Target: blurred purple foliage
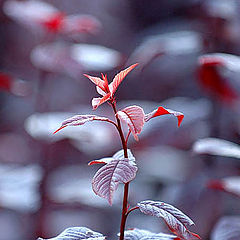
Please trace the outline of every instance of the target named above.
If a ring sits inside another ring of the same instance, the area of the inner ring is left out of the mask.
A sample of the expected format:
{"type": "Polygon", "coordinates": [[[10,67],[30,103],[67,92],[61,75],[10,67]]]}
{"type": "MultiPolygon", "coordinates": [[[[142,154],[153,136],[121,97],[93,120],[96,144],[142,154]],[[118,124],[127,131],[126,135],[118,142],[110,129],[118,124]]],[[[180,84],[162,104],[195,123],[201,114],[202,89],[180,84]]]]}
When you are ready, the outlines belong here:
{"type": "MultiPolygon", "coordinates": [[[[147,112],[151,112],[159,105],[183,112],[185,116],[181,128],[176,127],[176,119],[167,116],[153,120],[144,127],[137,143],[130,137],[130,147],[136,158],[139,168],[136,179],[130,189],[130,203],[134,204],[144,199],[156,199],[173,204],[193,219],[196,224],[191,230],[198,232],[202,239],[239,239],[238,227],[240,214],[239,183],[240,168],[239,159],[240,104],[239,100],[240,4],[238,0],[170,0],[121,1],[99,0],[57,0],[53,1],[21,0],[0,0],[0,172],[0,240],[30,240],[38,237],[49,238],[55,236],[69,226],[85,226],[102,233],[112,239],[117,239],[121,201],[121,187],[117,190],[113,207],[108,207],[105,201],[94,195],[91,188],[91,179],[97,168],[86,166],[89,161],[113,155],[120,147],[120,141],[112,126],[101,122],[87,123],[83,126],[68,128],[56,135],[52,135],[63,120],[76,114],[95,114],[112,119],[113,114],[107,104],[101,106],[93,113],[90,102],[95,95],[95,87],[82,75],[85,73],[100,77],[101,72],[106,73],[111,80],[117,72],[134,63],[139,62],[139,66],[123,82],[116,93],[119,107],[123,108],[130,104],[139,105],[147,112]],[[226,149],[216,144],[210,145],[204,141],[210,137],[227,140],[235,143],[233,150],[228,144],[226,149]],[[224,179],[233,176],[238,179],[233,188],[221,184],[234,184],[224,179]],[[204,149],[197,150],[195,142],[203,138],[204,149]],[[234,195],[228,194],[231,190],[239,193],[234,195]],[[225,101],[226,97],[232,96],[231,101],[225,101]],[[229,238],[222,229],[229,231],[229,238]],[[231,219],[235,219],[231,227],[231,219]]],[[[128,219],[128,228],[143,228],[155,233],[168,230],[158,219],[146,217],[134,212],[128,219]]]]}

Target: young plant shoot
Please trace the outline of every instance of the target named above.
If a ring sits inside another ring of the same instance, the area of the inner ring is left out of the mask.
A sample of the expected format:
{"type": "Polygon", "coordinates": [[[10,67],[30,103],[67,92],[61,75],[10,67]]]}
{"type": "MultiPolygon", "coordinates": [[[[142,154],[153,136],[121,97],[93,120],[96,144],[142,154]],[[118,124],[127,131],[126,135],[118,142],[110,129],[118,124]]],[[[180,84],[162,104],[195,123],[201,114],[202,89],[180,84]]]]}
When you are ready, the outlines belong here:
{"type": "MultiPolygon", "coordinates": [[[[113,109],[115,121],[103,116],[91,115],[77,115],[65,120],[62,124],[54,133],[59,131],[68,126],[79,126],[91,121],[102,121],[110,123],[115,127],[119,134],[122,146],[122,150],[120,150],[111,157],[91,161],[88,165],[99,164],[104,164],[96,173],[92,180],[92,187],[95,194],[106,199],[111,206],[113,202],[113,196],[119,184],[124,184],[124,189],[122,205],[121,221],[119,237],[119,240],[130,239],[175,239],[186,240],[201,239],[198,235],[189,231],[187,226],[195,224],[191,219],[175,207],[163,202],[149,200],[141,201],[131,208],[129,207],[128,198],[129,183],[134,179],[138,170],[136,160],[128,146],[129,135],[132,135],[136,141],[140,140],[138,136],[147,122],[153,118],[168,114],[175,116],[178,122],[179,127],[184,117],[183,113],[175,111],[159,106],[151,112],[146,114],[143,109],[139,106],[134,105],[125,107],[124,109],[118,110],[115,94],[119,85],[124,79],[139,63],[136,63],[122,71],[115,76],[110,84],[109,83],[106,75],[102,74],[102,78],[91,76],[83,74],[96,85],[96,90],[102,97],[92,98],[92,104],[93,110],[97,109],[103,103],[108,102],[113,109]],[[157,233],[152,233],[146,230],[135,229],[125,231],[126,220],[129,214],[137,209],[144,214],[162,218],[172,233],[172,234],[157,233]],[[122,124],[128,125],[128,131],[126,134],[122,128],[122,124]]],[[[76,227],[74,228],[69,228],[55,238],[55,240],[59,239],[94,239],[98,240],[107,238],[102,235],[84,227],[76,227]]]]}

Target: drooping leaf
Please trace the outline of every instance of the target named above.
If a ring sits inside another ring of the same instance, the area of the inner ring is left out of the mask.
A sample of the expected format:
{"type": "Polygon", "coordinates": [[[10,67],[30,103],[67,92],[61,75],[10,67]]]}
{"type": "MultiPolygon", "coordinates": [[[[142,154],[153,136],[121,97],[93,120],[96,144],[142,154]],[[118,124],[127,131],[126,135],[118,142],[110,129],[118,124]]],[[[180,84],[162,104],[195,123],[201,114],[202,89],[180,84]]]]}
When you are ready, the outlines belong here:
{"type": "Polygon", "coordinates": [[[227,177],[222,179],[216,180],[211,180],[207,183],[207,187],[209,188],[218,190],[226,192],[234,195],[235,196],[240,197],[240,177],[238,176],[230,176],[232,177],[227,177]]]}
{"type": "Polygon", "coordinates": [[[88,228],[84,227],[71,227],[64,230],[64,231],[57,236],[53,238],[48,239],[38,238],[38,240],[103,240],[107,239],[100,233],[93,231],[88,228]]]}
{"type": "Polygon", "coordinates": [[[117,188],[120,182],[121,183],[126,183],[131,181],[135,178],[137,170],[137,167],[131,163],[128,159],[123,159],[125,160],[113,160],[99,169],[94,176],[92,182],[92,187],[95,194],[103,198],[107,199],[110,205],[112,205],[113,194],[117,188]]]}
{"type": "Polygon", "coordinates": [[[140,134],[142,130],[144,123],[144,112],[142,108],[138,106],[133,105],[125,108],[117,112],[117,116],[124,122],[127,124],[136,141],[138,141],[138,137],[137,134],[140,134]]]}
{"type": "Polygon", "coordinates": [[[222,139],[214,138],[203,138],[205,139],[201,139],[195,142],[192,148],[194,153],[201,154],[207,154],[220,156],[229,157],[240,158],[240,149],[239,145],[236,144],[222,139]]]}
{"type": "Polygon", "coordinates": [[[124,240],[166,240],[175,239],[178,238],[174,235],[162,233],[153,233],[149,231],[135,228],[134,229],[125,231],[124,234],[124,240]]]}
{"type": "Polygon", "coordinates": [[[240,239],[240,217],[238,216],[224,216],[218,221],[213,230],[211,236],[211,240],[235,240],[240,239]]]}
{"type": "MultiPolygon", "coordinates": [[[[123,160],[125,159],[124,154],[124,150],[122,149],[117,152],[111,157],[103,158],[98,160],[94,160],[88,163],[88,165],[99,164],[104,163],[108,164],[109,163],[113,160],[123,160]]],[[[132,153],[130,149],[127,149],[128,158],[129,162],[131,162],[135,163],[135,158],[132,153]]]]}
{"type": "Polygon", "coordinates": [[[173,116],[177,117],[178,121],[178,127],[179,127],[184,117],[184,114],[180,112],[172,111],[174,110],[167,109],[161,106],[159,107],[155,110],[145,115],[145,120],[146,122],[155,117],[163,115],[170,114],[175,115],[173,116]]]}
{"type": "Polygon", "coordinates": [[[125,69],[116,75],[113,80],[109,86],[109,89],[112,95],[114,94],[120,84],[127,75],[130,72],[139,64],[138,63],[131,65],[131,66],[126,69],[125,69]]]}
{"type": "Polygon", "coordinates": [[[156,202],[151,200],[147,200],[139,203],[138,204],[140,211],[147,215],[155,216],[158,217],[163,218],[163,219],[171,231],[175,234],[180,238],[185,240],[200,239],[200,237],[196,234],[191,232],[187,229],[186,225],[193,225],[194,223],[191,219],[179,210],[171,205],[161,202],[156,202]]]}
{"type": "Polygon", "coordinates": [[[85,124],[87,122],[96,120],[99,121],[110,121],[109,119],[105,117],[101,117],[94,115],[76,115],[72,117],[67,119],[64,121],[63,122],[60,128],[57,129],[54,133],[54,134],[61,130],[62,129],[68,126],[77,126],[85,124]]]}
{"type": "Polygon", "coordinates": [[[238,96],[238,92],[235,90],[239,88],[238,80],[234,79],[234,73],[238,77],[240,70],[239,66],[240,58],[237,56],[229,54],[217,53],[212,54],[207,54],[199,57],[199,68],[198,70],[200,83],[206,92],[210,94],[211,96],[215,97],[219,100],[230,104],[237,100],[238,96]]]}

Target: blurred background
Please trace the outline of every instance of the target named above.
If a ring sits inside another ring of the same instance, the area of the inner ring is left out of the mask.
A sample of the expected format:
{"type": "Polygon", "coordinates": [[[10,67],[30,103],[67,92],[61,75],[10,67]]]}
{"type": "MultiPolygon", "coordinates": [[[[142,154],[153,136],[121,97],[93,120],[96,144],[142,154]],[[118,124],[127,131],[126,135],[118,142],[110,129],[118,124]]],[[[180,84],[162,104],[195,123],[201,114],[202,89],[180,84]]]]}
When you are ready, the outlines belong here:
{"type": "MultiPolygon", "coordinates": [[[[38,237],[49,238],[57,235],[66,228],[72,226],[86,226],[115,240],[119,231],[122,193],[122,184],[115,195],[113,206],[96,196],[91,189],[91,179],[99,166],[86,166],[89,161],[111,156],[122,147],[115,129],[104,123],[94,122],[78,127],[69,127],[53,135],[63,120],[76,114],[96,114],[114,119],[113,111],[106,103],[93,112],[91,108],[91,98],[97,96],[94,86],[82,73],[98,76],[102,72],[107,74],[110,81],[118,71],[138,61],[139,66],[130,73],[120,86],[116,94],[119,109],[132,104],[141,105],[147,114],[160,105],[184,113],[185,117],[181,127],[177,128],[177,121],[174,117],[166,116],[154,119],[146,124],[138,142],[130,137],[129,146],[136,158],[139,169],[136,179],[130,184],[130,202],[133,207],[139,201],[149,199],[167,202],[177,207],[193,219],[197,226],[190,228],[204,239],[214,240],[227,233],[223,239],[240,239],[240,217],[240,151],[239,147],[240,115],[239,105],[240,83],[240,2],[236,0],[164,0],[160,1],[150,0],[113,1],[107,0],[57,0],[53,1],[27,0],[0,0],[0,198],[0,240],[30,240],[38,237]]],[[[169,232],[161,219],[147,217],[135,211],[128,217],[127,228],[140,228],[155,232],[169,232]]]]}

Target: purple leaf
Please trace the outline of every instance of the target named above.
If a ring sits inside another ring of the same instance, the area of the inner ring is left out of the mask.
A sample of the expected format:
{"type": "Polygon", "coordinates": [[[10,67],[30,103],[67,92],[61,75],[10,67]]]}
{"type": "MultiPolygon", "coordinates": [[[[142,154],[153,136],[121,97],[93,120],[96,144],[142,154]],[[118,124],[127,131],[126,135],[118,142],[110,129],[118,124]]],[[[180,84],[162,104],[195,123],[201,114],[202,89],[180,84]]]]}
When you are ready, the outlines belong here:
{"type": "Polygon", "coordinates": [[[125,231],[124,236],[124,240],[168,240],[178,238],[174,235],[173,235],[162,233],[153,233],[149,231],[135,228],[135,229],[125,231]]]}
{"type": "Polygon", "coordinates": [[[94,115],[76,115],[63,121],[61,127],[57,129],[54,133],[54,134],[61,130],[62,129],[68,126],[77,126],[85,124],[87,122],[96,120],[101,121],[105,121],[110,122],[112,121],[105,117],[101,117],[94,115]]]}
{"type": "Polygon", "coordinates": [[[113,194],[117,188],[120,182],[121,183],[125,183],[129,182],[135,178],[137,170],[137,168],[135,164],[127,159],[123,159],[125,160],[112,160],[109,164],[105,165],[98,170],[93,178],[92,183],[92,187],[95,194],[103,198],[107,199],[110,205],[112,205],[113,194]]]}
{"type": "Polygon", "coordinates": [[[106,239],[101,233],[95,232],[85,227],[71,227],[64,230],[64,231],[57,236],[53,238],[49,239],[38,238],[38,240],[104,240],[106,239]]]}
{"type": "Polygon", "coordinates": [[[211,240],[233,240],[240,239],[240,217],[238,216],[225,216],[219,220],[214,228],[212,233],[211,236],[211,240]]]}
{"type": "Polygon", "coordinates": [[[147,200],[139,203],[138,204],[140,211],[147,215],[155,216],[158,217],[163,218],[163,219],[171,231],[179,237],[179,238],[187,240],[196,239],[200,239],[200,237],[196,234],[189,231],[186,227],[186,225],[193,225],[194,223],[191,219],[179,210],[171,205],[161,202],[156,202],[151,200],[147,200]]]}
{"type": "MultiPolygon", "coordinates": [[[[117,152],[111,157],[103,158],[98,160],[94,160],[88,163],[88,165],[98,164],[105,163],[107,164],[114,160],[123,160],[125,159],[124,154],[124,150],[122,149],[117,152]]],[[[135,158],[132,153],[130,149],[127,149],[128,156],[128,160],[134,162],[135,162],[135,158]]]]}
{"type": "Polygon", "coordinates": [[[240,158],[240,149],[239,145],[236,144],[222,139],[214,138],[203,138],[205,139],[201,139],[195,142],[193,146],[193,152],[199,154],[207,154],[220,156],[231,157],[240,158]]]}

